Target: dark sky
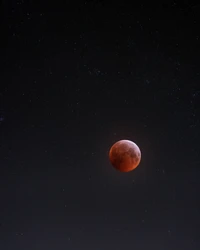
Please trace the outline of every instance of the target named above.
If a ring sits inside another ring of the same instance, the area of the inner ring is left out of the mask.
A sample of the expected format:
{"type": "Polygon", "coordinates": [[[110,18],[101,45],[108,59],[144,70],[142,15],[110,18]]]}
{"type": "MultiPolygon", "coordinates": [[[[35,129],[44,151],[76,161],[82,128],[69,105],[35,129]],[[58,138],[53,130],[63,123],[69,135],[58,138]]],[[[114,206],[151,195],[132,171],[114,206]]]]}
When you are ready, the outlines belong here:
{"type": "Polygon", "coordinates": [[[1,8],[0,101],[0,249],[5,250],[161,250],[200,250],[200,204],[199,200],[200,180],[200,7],[189,1],[182,1],[180,5],[175,1],[161,1],[157,3],[124,4],[110,3],[106,1],[75,1],[69,4],[56,2],[33,3],[36,1],[17,0],[19,1],[3,1],[1,8]],[[109,162],[108,153],[112,144],[121,139],[133,140],[141,149],[142,157],[140,165],[132,172],[122,173],[114,169],[109,162]]]}

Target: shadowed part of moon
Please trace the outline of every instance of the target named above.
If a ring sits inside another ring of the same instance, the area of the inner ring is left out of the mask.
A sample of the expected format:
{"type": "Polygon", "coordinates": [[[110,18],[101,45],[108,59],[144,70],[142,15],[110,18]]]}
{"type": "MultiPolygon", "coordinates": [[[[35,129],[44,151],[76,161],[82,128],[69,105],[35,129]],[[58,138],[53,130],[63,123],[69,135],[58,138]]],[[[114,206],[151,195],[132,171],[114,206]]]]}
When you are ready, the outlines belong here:
{"type": "Polygon", "coordinates": [[[127,172],[131,171],[136,168],[139,164],[141,159],[141,153],[139,148],[134,142],[126,140],[123,140],[116,142],[111,148],[109,152],[109,157],[110,161],[113,166],[113,167],[122,172],[127,172]]]}

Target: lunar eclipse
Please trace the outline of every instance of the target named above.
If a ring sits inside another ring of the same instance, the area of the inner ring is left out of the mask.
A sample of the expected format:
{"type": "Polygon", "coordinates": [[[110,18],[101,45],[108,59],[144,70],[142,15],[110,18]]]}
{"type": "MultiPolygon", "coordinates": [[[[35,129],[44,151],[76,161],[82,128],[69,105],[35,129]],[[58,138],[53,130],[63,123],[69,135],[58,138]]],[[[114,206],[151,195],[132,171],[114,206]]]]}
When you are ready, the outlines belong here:
{"type": "Polygon", "coordinates": [[[121,140],[112,145],[114,146],[112,146],[110,149],[109,154],[109,159],[113,167],[121,172],[129,172],[135,169],[139,164],[141,160],[141,152],[138,146],[133,142],[129,140],[121,140]]]}

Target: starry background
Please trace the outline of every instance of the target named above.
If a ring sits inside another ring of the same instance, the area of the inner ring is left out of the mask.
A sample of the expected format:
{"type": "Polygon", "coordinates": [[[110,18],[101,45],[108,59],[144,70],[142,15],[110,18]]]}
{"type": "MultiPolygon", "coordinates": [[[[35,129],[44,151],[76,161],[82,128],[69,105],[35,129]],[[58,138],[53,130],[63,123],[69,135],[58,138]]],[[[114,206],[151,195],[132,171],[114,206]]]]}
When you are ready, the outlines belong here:
{"type": "Polygon", "coordinates": [[[158,3],[112,4],[105,1],[78,1],[71,3],[39,3],[19,0],[2,2],[1,14],[0,117],[0,250],[29,250],[120,249],[155,250],[200,249],[200,205],[199,201],[200,155],[200,83],[200,6],[190,1],[162,1],[158,3]],[[113,143],[121,139],[130,139],[138,144],[142,153],[142,160],[137,169],[129,173],[119,173],[109,163],[108,152],[113,143]]]}

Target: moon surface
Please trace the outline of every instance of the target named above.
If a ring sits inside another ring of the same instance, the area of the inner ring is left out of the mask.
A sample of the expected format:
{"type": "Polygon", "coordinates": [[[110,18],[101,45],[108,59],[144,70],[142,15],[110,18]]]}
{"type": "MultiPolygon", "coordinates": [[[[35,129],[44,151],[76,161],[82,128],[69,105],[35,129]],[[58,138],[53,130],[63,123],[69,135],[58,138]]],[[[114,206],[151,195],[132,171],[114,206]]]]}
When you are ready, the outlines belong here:
{"type": "Polygon", "coordinates": [[[135,169],[139,164],[141,160],[141,152],[138,146],[133,142],[129,140],[119,140],[121,141],[117,141],[110,149],[109,154],[109,158],[111,163],[114,168],[122,172],[129,172],[135,169]]]}

